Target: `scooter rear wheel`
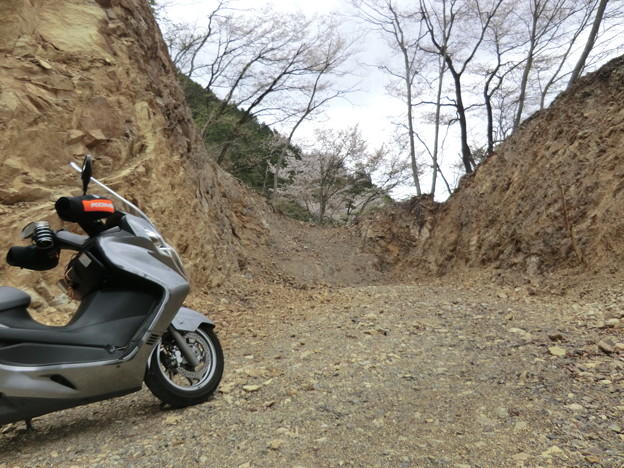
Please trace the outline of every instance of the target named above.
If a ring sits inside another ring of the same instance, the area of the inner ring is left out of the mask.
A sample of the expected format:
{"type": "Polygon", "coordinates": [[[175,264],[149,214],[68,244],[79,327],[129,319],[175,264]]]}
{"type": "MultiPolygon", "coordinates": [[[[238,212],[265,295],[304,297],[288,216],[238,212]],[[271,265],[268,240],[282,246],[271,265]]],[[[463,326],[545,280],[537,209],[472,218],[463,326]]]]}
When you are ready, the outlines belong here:
{"type": "Polygon", "coordinates": [[[223,351],[216,335],[212,329],[201,327],[192,332],[181,332],[182,337],[195,354],[199,362],[198,366],[194,368],[186,359],[169,333],[164,334],[155,348],[150,358],[150,364],[144,380],[150,391],[164,403],[177,408],[198,404],[207,400],[216,390],[221,379],[224,365],[223,351]]]}

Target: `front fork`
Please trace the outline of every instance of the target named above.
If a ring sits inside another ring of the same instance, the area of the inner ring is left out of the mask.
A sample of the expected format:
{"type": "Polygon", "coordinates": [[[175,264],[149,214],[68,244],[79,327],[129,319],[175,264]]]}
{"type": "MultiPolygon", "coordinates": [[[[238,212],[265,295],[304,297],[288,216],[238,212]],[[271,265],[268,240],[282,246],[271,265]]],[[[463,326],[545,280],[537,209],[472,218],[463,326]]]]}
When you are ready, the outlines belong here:
{"type": "Polygon", "coordinates": [[[187,360],[193,368],[199,367],[200,362],[194,352],[188,344],[182,335],[170,324],[168,331],[171,335],[176,344],[180,350],[182,354],[187,360]]]}
{"type": "Polygon", "coordinates": [[[180,332],[192,332],[196,330],[201,326],[206,326],[212,328],[215,326],[213,322],[198,312],[182,306],[169,326],[168,330],[183,356],[184,356],[194,369],[200,364],[200,363],[192,348],[189,345],[180,332]]]}

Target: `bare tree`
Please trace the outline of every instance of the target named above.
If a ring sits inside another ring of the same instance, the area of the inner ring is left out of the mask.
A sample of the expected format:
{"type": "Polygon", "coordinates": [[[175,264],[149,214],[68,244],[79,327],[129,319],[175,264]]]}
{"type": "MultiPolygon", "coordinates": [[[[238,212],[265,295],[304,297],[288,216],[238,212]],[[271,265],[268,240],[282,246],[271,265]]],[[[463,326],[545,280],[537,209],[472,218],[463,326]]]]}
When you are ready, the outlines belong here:
{"type": "Polygon", "coordinates": [[[345,214],[345,221],[356,220],[366,213],[369,208],[374,206],[387,197],[392,190],[399,186],[409,182],[409,163],[396,154],[392,154],[387,148],[381,147],[366,155],[362,160],[356,162],[352,177],[352,189],[347,192],[344,198],[345,214]]]}
{"type": "MultiPolygon", "coordinates": [[[[237,31],[237,35],[230,35],[226,38],[222,37],[224,32],[222,26],[232,17],[228,15],[228,0],[220,0],[215,7],[206,17],[206,25],[202,27],[195,25],[178,23],[168,25],[164,34],[174,65],[185,75],[190,79],[195,79],[198,72],[202,78],[208,77],[207,87],[211,87],[218,76],[224,61],[228,56],[234,53],[232,49],[236,46],[244,43],[244,38],[249,35],[250,31],[237,31]],[[202,56],[208,43],[217,47],[217,51],[214,55],[214,59],[208,63],[197,64],[198,56],[202,56]],[[209,73],[205,73],[205,69],[209,69],[209,73]],[[215,38],[216,34],[220,37],[215,38]]],[[[225,29],[231,34],[231,30],[225,29]]]]}
{"type": "Polygon", "coordinates": [[[314,146],[308,151],[304,151],[301,156],[293,156],[288,158],[286,172],[291,183],[281,189],[281,195],[289,196],[306,207],[319,223],[324,223],[329,215],[331,219],[331,212],[338,209],[340,194],[346,191],[349,186],[348,166],[353,162],[360,159],[366,150],[366,143],[362,138],[357,127],[346,130],[336,131],[325,129],[316,131],[314,146]]]}
{"type": "Polygon", "coordinates": [[[447,190],[451,193],[450,188],[445,178],[439,165],[439,145],[441,121],[442,101],[442,97],[444,78],[446,70],[446,61],[440,58],[438,66],[438,83],[435,104],[434,131],[434,138],[433,149],[431,152],[431,157],[433,165],[433,171],[431,189],[431,194],[435,194],[438,172],[443,179],[447,187],[447,190]]]}
{"type": "Polygon", "coordinates": [[[413,181],[418,197],[422,194],[420,179],[420,170],[417,163],[413,112],[415,105],[413,93],[415,79],[419,72],[421,66],[419,53],[421,52],[418,44],[422,37],[421,33],[411,34],[410,27],[415,22],[419,25],[419,17],[418,12],[404,13],[399,10],[394,0],[354,0],[353,5],[357,8],[360,17],[378,31],[382,33],[393,49],[399,50],[402,65],[394,69],[387,65],[381,65],[382,69],[391,76],[403,82],[403,93],[406,109],[406,122],[413,181]]]}
{"type": "MultiPolygon", "coordinates": [[[[540,86],[541,97],[540,102],[540,109],[545,109],[549,97],[561,90],[563,82],[567,79],[571,72],[569,72],[569,63],[573,56],[579,40],[587,31],[590,24],[594,9],[600,0],[577,0],[571,7],[567,9],[562,27],[563,31],[561,37],[563,44],[557,48],[557,53],[550,53],[550,66],[545,69],[538,70],[538,82],[540,86]]],[[[589,55],[590,50],[586,53],[589,55]]]]}
{"type": "Polygon", "coordinates": [[[584,68],[589,55],[595,45],[599,30],[603,20],[607,4],[609,0],[599,0],[594,18],[593,24],[584,48],[578,61],[572,72],[568,85],[569,88],[578,79],[584,68]]]}
{"type": "MultiPolygon", "coordinates": [[[[519,85],[518,103],[516,109],[514,120],[514,129],[516,129],[522,120],[526,104],[530,76],[536,64],[547,59],[549,49],[561,46],[563,33],[563,23],[570,15],[568,3],[576,0],[528,0],[528,11],[523,11],[520,7],[516,14],[523,24],[526,31],[526,38],[527,50],[523,62],[522,75],[519,85]]],[[[545,68],[551,67],[551,63],[547,63],[545,68]]]]}
{"type": "MultiPolygon", "coordinates": [[[[422,193],[423,174],[427,174],[425,155],[431,160],[431,192],[435,192],[441,176],[449,191],[450,187],[440,166],[455,130],[458,130],[463,172],[468,174],[476,167],[478,156],[492,154],[496,143],[508,135],[529,112],[545,106],[550,98],[578,74],[621,46],[622,38],[614,35],[622,23],[622,0],[423,0],[409,3],[398,0],[351,0],[367,29],[377,31],[392,52],[380,66],[389,78],[387,89],[405,104],[401,127],[403,148],[409,155],[412,180],[418,196],[422,193]]],[[[212,131],[216,120],[229,118],[225,138],[216,150],[216,158],[222,165],[234,156],[236,142],[250,120],[261,119],[269,125],[279,124],[286,132],[279,138],[284,145],[271,154],[272,172],[266,172],[265,188],[272,184],[272,197],[278,192],[283,161],[289,157],[287,147],[303,123],[319,112],[330,100],[342,97],[349,90],[338,85],[349,55],[349,43],[337,33],[338,24],[298,16],[278,15],[266,10],[250,13],[233,10],[233,0],[218,0],[203,27],[178,27],[169,37],[173,58],[182,72],[204,84],[213,94],[209,110],[202,123],[203,129],[212,131]]]]}
{"type": "Polygon", "coordinates": [[[340,221],[344,222],[358,217],[369,208],[387,196],[389,191],[405,180],[406,166],[401,159],[391,155],[383,148],[370,152],[357,126],[342,130],[320,129],[315,132],[314,143],[299,155],[287,155],[284,173],[291,183],[279,187],[279,195],[304,207],[314,220],[320,223],[340,221]]]}
{"type": "Polygon", "coordinates": [[[334,82],[345,74],[339,70],[352,55],[353,43],[348,43],[333,23],[323,30],[326,30],[325,43],[317,49],[317,56],[314,63],[310,63],[309,70],[309,84],[298,89],[301,105],[292,107],[287,120],[291,122],[291,126],[286,137],[282,142],[280,154],[274,168],[273,189],[270,199],[274,202],[278,189],[281,168],[287,155],[294,136],[301,124],[317,112],[324,106],[332,100],[344,97],[351,89],[340,89],[334,82]]]}
{"type": "Polygon", "coordinates": [[[468,142],[468,125],[463,93],[462,77],[475,57],[481,46],[492,19],[501,5],[503,0],[474,1],[444,0],[437,2],[437,8],[427,0],[420,0],[420,7],[434,52],[442,56],[453,79],[455,95],[455,106],[460,127],[462,160],[466,173],[473,172],[475,165],[468,142]],[[456,26],[462,27],[458,23],[470,20],[471,28],[460,31],[456,26]],[[457,38],[460,33],[463,37],[457,38]]]}
{"type": "Polygon", "coordinates": [[[502,5],[497,14],[492,20],[485,39],[485,55],[489,59],[476,68],[476,73],[482,74],[482,94],[486,117],[486,137],[485,154],[488,156],[492,154],[496,143],[506,137],[511,126],[506,126],[502,123],[507,119],[508,113],[504,104],[509,101],[508,97],[511,93],[507,91],[504,85],[510,75],[515,72],[517,68],[521,66],[521,62],[513,59],[523,45],[517,34],[518,28],[518,21],[513,12],[515,5],[510,2],[502,5]],[[495,106],[496,100],[501,101],[501,105],[495,106]]]}
{"type": "Polygon", "coordinates": [[[227,0],[221,0],[207,18],[207,26],[202,29],[179,26],[168,33],[173,60],[185,75],[198,81],[219,98],[219,102],[204,119],[204,130],[214,124],[232,105],[241,110],[240,116],[231,123],[230,130],[216,157],[218,163],[223,164],[233,143],[239,136],[242,127],[253,118],[266,120],[268,125],[300,119],[304,120],[316,112],[333,97],[341,96],[345,91],[336,87],[338,82],[327,80],[328,75],[339,73],[338,68],[346,62],[347,53],[344,49],[348,44],[337,35],[335,22],[316,18],[312,19],[296,14],[277,13],[269,9],[240,13],[229,8],[227,0]]]}

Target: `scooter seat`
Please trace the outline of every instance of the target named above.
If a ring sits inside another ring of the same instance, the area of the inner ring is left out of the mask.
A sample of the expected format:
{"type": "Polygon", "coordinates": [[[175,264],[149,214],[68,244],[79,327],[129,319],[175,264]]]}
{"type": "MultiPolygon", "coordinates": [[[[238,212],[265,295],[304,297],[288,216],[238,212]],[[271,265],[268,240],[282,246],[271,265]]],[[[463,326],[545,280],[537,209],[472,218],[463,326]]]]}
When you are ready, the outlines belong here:
{"type": "Polygon", "coordinates": [[[4,286],[0,286],[0,312],[7,310],[18,308],[25,308],[29,306],[31,301],[31,297],[26,293],[18,289],[12,287],[4,286]]]}

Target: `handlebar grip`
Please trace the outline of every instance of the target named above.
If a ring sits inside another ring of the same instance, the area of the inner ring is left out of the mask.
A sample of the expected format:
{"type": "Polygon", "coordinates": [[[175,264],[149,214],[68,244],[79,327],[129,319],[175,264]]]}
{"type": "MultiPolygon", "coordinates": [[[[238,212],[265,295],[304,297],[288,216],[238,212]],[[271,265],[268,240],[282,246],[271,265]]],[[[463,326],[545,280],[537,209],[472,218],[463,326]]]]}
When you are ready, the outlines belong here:
{"type": "Polygon", "coordinates": [[[59,250],[50,248],[44,250],[32,245],[25,247],[21,247],[15,246],[10,248],[6,258],[6,260],[9,265],[39,271],[49,270],[57,266],[59,262],[59,250]]]}

